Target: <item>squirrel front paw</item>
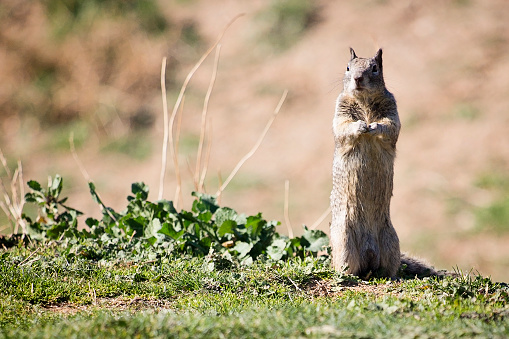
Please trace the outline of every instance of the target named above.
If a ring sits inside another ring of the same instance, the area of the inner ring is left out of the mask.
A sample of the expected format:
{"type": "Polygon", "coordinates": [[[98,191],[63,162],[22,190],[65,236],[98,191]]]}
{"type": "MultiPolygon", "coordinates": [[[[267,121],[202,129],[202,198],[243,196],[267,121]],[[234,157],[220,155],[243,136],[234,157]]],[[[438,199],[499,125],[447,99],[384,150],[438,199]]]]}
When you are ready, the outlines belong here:
{"type": "Polygon", "coordinates": [[[374,123],[369,124],[368,128],[368,132],[371,134],[377,134],[380,130],[379,126],[377,122],[372,122],[374,123]]]}
{"type": "Polygon", "coordinates": [[[356,135],[360,135],[361,134],[369,131],[368,126],[365,122],[361,120],[357,120],[356,122],[351,123],[351,130],[352,134],[356,135]]]}

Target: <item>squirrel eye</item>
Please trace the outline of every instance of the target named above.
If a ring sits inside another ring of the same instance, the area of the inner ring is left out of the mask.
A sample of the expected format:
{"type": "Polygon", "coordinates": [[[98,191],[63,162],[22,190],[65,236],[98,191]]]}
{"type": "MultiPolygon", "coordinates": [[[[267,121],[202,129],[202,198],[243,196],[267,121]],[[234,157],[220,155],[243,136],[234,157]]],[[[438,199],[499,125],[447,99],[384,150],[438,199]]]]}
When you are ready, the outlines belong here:
{"type": "Polygon", "coordinates": [[[377,73],[378,71],[378,69],[376,65],[373,65],[372,70],[373,73],[377,73]]]}
{"type": "Polygon", "coordinates": [[[346,69],[348,72],[350,70],[348,65],[346,69]]]}

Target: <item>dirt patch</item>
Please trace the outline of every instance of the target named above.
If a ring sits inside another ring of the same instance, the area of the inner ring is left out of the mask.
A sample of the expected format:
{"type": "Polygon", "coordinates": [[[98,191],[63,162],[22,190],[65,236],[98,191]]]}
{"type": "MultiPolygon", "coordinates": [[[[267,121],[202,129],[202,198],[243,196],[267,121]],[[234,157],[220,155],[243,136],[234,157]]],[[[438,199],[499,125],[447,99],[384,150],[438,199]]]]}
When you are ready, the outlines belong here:
{"type": "Polygon", "coordinates": [[[346,281],[340,282],[332,280],[315,280],[306,285],[306,292],[315,297],[331,297],[340,296],[350,292],[363,293],[379,297],[390,294],[391,295],[396,295],[396,286],[401,283],[395,282],[390,282],[386,284],[370,284],[363,282],[346,281]]]}
{"type": "Polygon", "coordinates": [[[131,299],[120,297],[115,298],[97,298],[93,303],[86,305],[77,305],[67,302],[48,305],[44,306],[44,309],[51,312],[63,314],[74,314],[82,312],[86,312],[98,309],[121,311],[161,310],[164,309],[169,309],[171,304],[168,300],[162,299],[156,299],[136,297],[131,299]]]}
{"type": "MultiPolygon", "coordinates": [[[[68,302],[51,304],[43,306],[44,309],[50,312],[73,315],[82,312],[90,312],[99,309],[119,311],[129,311],[158,310],[171,309],[171,302],[165,299],[147,298],[138,297],[132,298],[118,297],[116,298],[98,298],[90,304],[84,305],[78,305],[68,302]]],[[[347,281],[339,282],[331,280],[313,280],[302,289],[305,293],[313,297],[331,297],[329,298],[339,297],[351,292],[356,293],[362,293],[377,297],[382,297],[388,295],[398,296],[398,282],[392,282],[385,284],[370,284],[363,282],[359,282],[347,281]]]]}

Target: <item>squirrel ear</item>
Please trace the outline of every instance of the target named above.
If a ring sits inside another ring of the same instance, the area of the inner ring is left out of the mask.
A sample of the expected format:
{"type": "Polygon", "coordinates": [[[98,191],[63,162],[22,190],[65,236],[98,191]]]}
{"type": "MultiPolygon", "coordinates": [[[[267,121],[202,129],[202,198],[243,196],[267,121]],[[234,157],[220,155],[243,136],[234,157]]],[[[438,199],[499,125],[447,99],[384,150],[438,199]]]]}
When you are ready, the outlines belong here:
{"type": "Polygon", "coordinates": [[[382,67],[382,49],[380,48],[377,52],[375,56],[375,59],[377,63],[380,68],[382,67]]]}
{"type": "Polygon", "coordinates": [[[352,50],[354,49],[350,47],[351,59],[352,60],[358,57],[356,56],[358,55],[356,55],[354,50],[352,50]]]}

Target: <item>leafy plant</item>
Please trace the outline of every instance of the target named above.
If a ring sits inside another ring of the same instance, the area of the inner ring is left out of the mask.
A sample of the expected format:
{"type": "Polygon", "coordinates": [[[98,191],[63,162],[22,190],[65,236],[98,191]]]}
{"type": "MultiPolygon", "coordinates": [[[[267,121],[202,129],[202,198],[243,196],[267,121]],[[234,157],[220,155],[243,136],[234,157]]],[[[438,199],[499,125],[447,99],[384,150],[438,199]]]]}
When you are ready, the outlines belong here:
{"type": "Polygon", "coordinates": [[[193,193],[195,200],[190,211],[182,210],[177,212],[172,201],[164,200],[154,202],[148,201],[149,187],[143,183],[133,183],[131,189],[132,195],[127,197],[128,203],[124,211],[118,212],[104,205],[97,192],[94,183],[88,183],[93,198],[102,208],[102,219],[86,218],[87,230],[78,230],[77,225],[80,212],[65,205],[66,198],[59,199],[62,188],[62,178],[57,175],[54,180],[49,180],[47,189],[43,189],[39,183],[31,180],[28,184],[32,191],[26,195],[27,202],[37,203],[39,210],[39,217],[34,221],[25,216],[33,239],[40,240],[64,238],[68,243],[67,254],[72,256],[76,255],[94,259],[113,258],[136,260],[160,258],[172,254],[183,254],[200,257],[216,253],[226,260],[235,258],[246,264],[262,256],[272,260],[278,260],[294,257],[316,256],[328,243],[328,236],[323,231],[305,229],[303,236],[290,239],[276,232],[277,221],[266,221],[260,213],[250,216],[240,214],[228,207],[220,207],[215,196],[201,193],[193,193]]]}
{"type": "Polygon", "coordinates": [[[43,188],[38,182],[32,180],[27,183],[32,192],[25,194],[25,201],[28,203],[36,203],[39,208],[39,213],[35,221],[28,217],[24,213],[22,217],[27,221],[27,226],[28,233],[32,238],[37,240],[52,239],[58,239],[64,235],[68,236],[73,236],[77,231],[77,216],[83,214],[79,211],[69,207],[64,204],[68,198],[60,198],[63,185],[63,179],[57,174],[53,179],[49,176],[47,188],[43,188]]]}

